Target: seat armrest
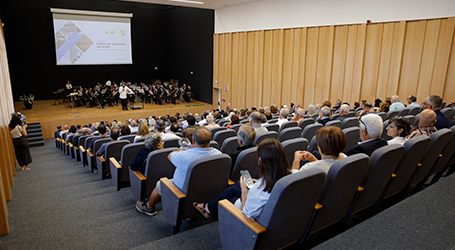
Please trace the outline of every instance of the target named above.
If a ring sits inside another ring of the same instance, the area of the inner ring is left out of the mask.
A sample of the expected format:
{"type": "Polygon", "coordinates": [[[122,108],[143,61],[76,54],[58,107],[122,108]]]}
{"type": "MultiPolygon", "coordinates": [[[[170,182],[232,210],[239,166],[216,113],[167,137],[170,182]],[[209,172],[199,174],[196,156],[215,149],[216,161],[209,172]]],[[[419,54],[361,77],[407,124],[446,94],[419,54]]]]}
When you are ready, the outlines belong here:
{"type": "Polygon", "coordinates": [[[235,184],[235,182],[233,182],[233,181],[229,179],[228,182],[228,184],[229,186],[235,184]]]}
{"type": "Polygon", "coordinates": [[[239,208],[238,208],[233,204],[227,200],[223,200],[219,201],[219,205],[225,209],[228,212],[249,228],[256,234],[258,235],[264,233],[267,229],[260,224],[256,221],[245,216],[239,208]]]}
{"type": "Polygon", "coordinates": [[[81,152],[85,153],[85,150],[83,146],[79,146],[79,147],[81,151],[81,152]]]}
{"type": "Polygon", "coordinates": [[[87,151],[90,157],[94,157],[93,153],[89,151],[87,151]]]}
{"type": "Polygon", "coordinates": [[[116,169],[121,169],[122,167],[114,157],[110,157],[109,159],[112,164],[113,164],[116,169]]]}
{"type": "Polygon", "coordinates": [[[103,163],[106,161],[103,156],[98,156],[98,159],[103,163]]]}
{"type": "Polygon", "coordinates": [[[71,147],[73,147],[73,144],[70,142],[68,142],[68,145],[71,147]]]}
{"type": "Polygon", "coordinates": [[[132,174],[133,172],[137,178],[142,182],[142,181],[146,181],[148,179],[139,171],[135,171],[131,170],[132,174]]]}
{"type": "Polygon", "coordinates": [[[179,199],[186,198],[186,195],[170,181],[168,181],[170,180],[166,177],[160,179],[161,183],[162,184],[163,184],[179,199]]]}

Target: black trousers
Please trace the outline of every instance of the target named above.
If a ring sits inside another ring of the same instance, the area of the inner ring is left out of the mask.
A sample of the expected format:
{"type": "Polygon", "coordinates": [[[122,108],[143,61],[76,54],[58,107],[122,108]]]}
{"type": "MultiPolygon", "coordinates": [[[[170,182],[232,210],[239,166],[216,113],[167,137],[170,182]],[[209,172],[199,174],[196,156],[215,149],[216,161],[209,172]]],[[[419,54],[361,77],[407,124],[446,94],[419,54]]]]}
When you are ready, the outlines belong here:
{"type": "Polygon", "coordinates": [[[127,101],[126,97],[125,99],[121,98],[122,110],[128,110],[127,101]]]}

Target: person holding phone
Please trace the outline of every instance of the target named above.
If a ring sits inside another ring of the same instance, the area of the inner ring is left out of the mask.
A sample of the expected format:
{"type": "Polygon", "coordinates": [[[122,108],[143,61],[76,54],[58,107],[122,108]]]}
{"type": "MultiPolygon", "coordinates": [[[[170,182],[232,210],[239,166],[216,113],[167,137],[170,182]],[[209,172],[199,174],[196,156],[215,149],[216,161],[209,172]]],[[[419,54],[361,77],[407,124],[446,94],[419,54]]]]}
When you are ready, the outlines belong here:
{"type": "Polygon", "coordinates": [[[16,157],[17,161],[21,167],[22,171],[31,169],[27,166],[32,162],[31,154],[30,156],[29,146],[28,142],[26,138],[27,134],[26,130],[27,126],[25,123],[23,126],[20,117],[16,114],[14,114],[11,119],[9,125],[9,129],[11,136],[13,139],[13,143],[16,157]]]}
{"type": "Polygon", "coordinates": [[[247,181],[245,177],[241,176],[239,181],[229,187],[220,194],[217,199],[208,203],[199,203],[195,202],[193,205],[204,217],[209,218],[216,215],[218,207],[218,201],[225,199],[227,199],[238,207],[248,218],[257,219],[261,214],[263,208],[267,202],[271,194],[273,188],[276,182],[283,177],[291,173],[291,168],[289,164],[284,150],[281,144],[278,140],[269,138],[262,141],[259,145],[257,150],[258,164],[259,180],[253,180],[254,184],[249,190],[247,187],[247,181]]]}

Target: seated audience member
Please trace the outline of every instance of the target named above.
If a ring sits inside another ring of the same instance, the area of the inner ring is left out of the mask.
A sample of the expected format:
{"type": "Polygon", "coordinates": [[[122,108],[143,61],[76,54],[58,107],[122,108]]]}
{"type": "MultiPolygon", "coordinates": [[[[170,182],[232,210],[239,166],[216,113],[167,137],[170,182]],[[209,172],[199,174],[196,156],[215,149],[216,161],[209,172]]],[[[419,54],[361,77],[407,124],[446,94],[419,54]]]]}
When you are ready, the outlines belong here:
{"type": "MultiPolygon", "coordinates": [[[[182,189],[189,165],[194,160],[206,156],[222,154],[219,150],[210,147],[211,132],[206,127],[199,127],[195,129],[192,138],[192,148],[185,150],[179,150],[172,152],[168,155],[168,160],[176,167],[172,181],[177,188],[182,189]]],[[[139,201],[136,203],[136,207],[139,212],[152,216],[156,214],[155,205],[161,201],[161,182],[159,181],[151,194],[148,202],[147,203],[139,201]]]]}
{"type": "Polygon", "coordinates": [[[304,118],[304,114],[305,112],[302,108],[298,108],[295,113],[295,116],[290,120],[295,121],[297,122],[298,125],[304,118]]]}
{"type": "Polygon", "coordinates": [[[185,130],[184,130],[182,134],[183,136],[183,138],[187,138],[191,143],[192,139],[192,136],[196,128],[189,128],[185,130]]]}
{"type": "Polygon", "coordinates": [[[246,125],[242,125],[239,129],[237,136],[237,141],[239,145],[239,147],[237,147],[237,150],[230,154],[231,160],[231,173],[235,165],[238,155],[244,150],[249,148],[254,147],[254,144],[256,136],[254,129],[250,126],[246,125]]]}
{"type": "Polygon", "coordinates": [[[64,125],[63,128],[63,129],[61,132],[60,130],[59,137],[62,138],[62,136],[64,133],[68,133],[69,126],[68,125],[64,125]]]}
{"type": "Polygon", "coordinates": [[[138,130],[137,121],[133,119],[131,122],[130,129],[133,134],[138,132],[138,130]]]}
{"type": "Polygon", "coordinates": [[[121,129],[120,131],[122,136],[128,135],[132,134],[131,133],[129,126],[125,125],[123,125],[122,124],[121,129]]]}
{"type": "Polygon", "coordinates": [[[137,130],[137,134],[134,139],[134,143],[135,142],[139,139],[146,136],[150,133],[147,123],[147,122],[144,121],[140,123],[137,130]]]}
{"type": "Polygon", "coordinates": [[[385,99],[387,100],[385,102],[389,104],[390,107],[392,104],[391,97],[386,97],[385,99]]]}
{"type": "Polygon", "coordinates": [[[217,216],[218,202],[221,200],[227,199],[240,209],[241,209],[243,214],[249,218],[257,220],[269,198],[273,188],[276,182],[283,177],[291,173],[290,167],[284,150],[279,140],[267,138],[258,145],[257,153],[259,164],[258,168],[259,178],[252,187],[248,191],[245,178],[241,177],[239,181],[229,187],[220,194],[215,200],[208,203],[199,203],[195,202],[193,205],[204,217],[209,218],[212,216],[217,216]]]}
{"type": "Polygon", "coordinates": [[[266,117],[266,121],[273,119],[272,113],[271,112],[267,112],[263,115],[266,117]]]}
{"type": "Polygon", "coordinates": [[[338,110],[341,106],[342,102],[340,99],[337,99],[335,105],[332,109],[332,112],[334,112],[338,110]]]}
{"type": "Polygon", "coordinates": [[[281,126],[283,123],[288,121],[287,118],[289,114],[289,110],[285,108],[283,108],[280,110],[279,119],[276,123],[277,124],[281,127],[281,126]]]}
{"type": "Polygon", "coordinates": [[[270,113],[271,111],[272,115],[278,113],[277,107],[272,105],[270,108],[270,113]]]}
{"type": "Polygon", "coordinates": [[[211,129],[216,127],[220,127],[219,125],[214,122],[214,116],[212,115],[207,115],[207,125],[205,127],[210,130],[211,129]]]}
{"type": "Polygon", "coordinates": [[[338,120],[342,121],[347,118],[348,118],[348,114],[350,110],[350,109],[349,105],[343,104],[339,109],[339,117],[336,118],[336,120],[338,120]]]}
{"type": "Polygon", "coordinates": [[[94,149],[95,142],[100,139],[107,138],[106,133],[107,135],[106,127],[103,125],[99,125],[98,130],[100,136],[97,137],[91,141],[89,146],[88,150],[93,153],[94,149]]]}
{"type": "Polygon", "coordinates": [[[390,108],[389,104],[387,102],[384,102],[380,103],[380,106],[377,112],[382,112],[386,113],[389,112],[390,108]]]}
{"type": "Polygon", "coordinates": [[[268,129],[264,127],[263,128],[261,124],[262,122],[262,114],[261,114],[258,112],[252,112],[249,118],[249,122],[250,126],[252,126],[255,132],[257,138],[260,134],[267,133],[268,131],[268,129]]]}
{"type": "MultiPolygon", "coordinates": [[[[261,126],[265,124],[267,124],[267,119],[266,115],[261,113],[261,126]]],[[[244,125],[250,125],[249,122],[244,125]]]]}
{"type": "Polygon", "coordinates": [[[306,114],[310,116],[318,112],[316,106],[313,104],[309,104],[308,108],[306,112],[306,114]]]}
{"type": "Polygon", "coordinates": [[[397,95],[393,95],[395,96],[392,96],[391,100],[392,104],[390,106],[390,110],[394,110],[398,111],[404,108],[406,108],[404,104],[400,102],[399,96],[397,95]]]}
{"type": "Polygon", "coordinates": [[[195,126],[196,121],[195,117],[191,115],[190,114],[187,118],[187,122],[188,124],[187,128],[196,128],[196,124],[195,126]]]}
{"type": "Polygon", "coordinates": [[[325,106],[329,107],[330,109],[331,107],[331,102],[327,100],[325,101],[324,101],[321,108],[325,106]]]}
{"type": "Polygon", "coordinates": [[[85,127],[83,127],[81,131],[81,134],[84,135],[90,135],[90,133],[89,128],[85,127]]]}
{"type": "Polygon", "coordinates": [[[337,127],[334,126],[324,127],[318,130],[315,135],[319,153],[321,158],[319,161],[314,155],[307,151],[296,151],[294,155],[294,159],[292,167],[293,172],[301,171],[312,168],[319,168],[323,170],[327,173],[332,165],[335,161],[347,157],[342,151],[346,148],[347,142],[345,135],[341,129],[337,127]],[[300,168],[300,161],[308,161],[308,162],[300,168]]]}
{"type": "Polygon", "coordinates": [[[155,129],[155,133],[159,134],[162,137],[163,141],[166,141],[167,139],[176,138],[180,139],[180,137],[174,134],[170,133],[164,133],[165,127],[165,122],[161,119],[160,119],[156,122],[155,129]]]}
{"type": "Polygon", "coordinates": [[[354,109],[357,109],[359,106],[360,108],[360,106],[359,102],[354,102],[354,109]]]}
{"type": "Polygon", "coordinates": [[[291,113],[291,114],[295,112],[295,108],[294,110],[295,106],[294,108],[295,104],[291,102],[290,105],[289,113],[291,113]]]}
{"type": "Polygon", "coordinates": [[[418,119],[418,127],[414,127],[410,135],[406,138],[409,139],[418,136],[422,135],[426,135],[428,136],[437,131],[437,127],[436,129],[435,125],[437,122],[437,116],[435,112],[433,110],[429,109],[424,109],[420,114],[420,115],[418,119]]]}
{"type": "Polygon", "coordinates": [[[142,147],[136,155],[132,162],[129,165],[131,170],[134,171],[139,171],[143,174],[145,173],[146,163],[147,158],[149,153],[155,150],[162,149],[164,146],[164,142],[159,134],[153,133],[147,135],[145,141],[145,147],[142,147]]]}
{"type": "MultiPolygon", "coordinates": [[[[113,129],[112,129],[110,134],[111,142],[117,141],[119,137],[119,130],[115,128],[113,129]]],[[[105,151],[106,151],[106,147],[107,143],[103,143],[96,153],[96,156],[100,156],[104,155],[105,151]]],[[[107,159],[106,159],[104,160],[109,160],[107,159]]]]}
{"type": "Polygon", "coordinates": [[[70,129],[69,129],[65,140],[66,142],[70,141],[68,140],[70,135],[75,135],[77,133],[77,129],[75,125],[71,125],[70,129]]]}
{"type": "Polygon", "coordinates": [[[430,109],[434,111],[436,115],[436,124],[434,125],[438,131],[439,130],[445,128],[450,128],[450,123],[447,117],[441,112],[442,104],[442,99],[440,96],[436,95],[430,95],[426,97],[426,98],[422,104],[423,104],[423,109],[430,109]]]}
{"type": "Polygon", "coordinates": [[[174,133],[178,132],[179,128],[180,128],[178,124],[176,123],[172,123],[169,128],[169,131],[165,134],[176,134],[174,133]]]}
{"type": "Polygon", "coordinates": [[[415,107],[420,107],[420,105],[416,102],[417,100],[415,96],[414,95],[411,95],[407,98],[408,106],[407,106],[409,109],[415,107]]]}
{"type": "Polygon", "coordinates": [[[57,131],[54,132],[54,138],[58,138],[61,131],[62,131],[61,126],[62,125],[58,125],[57,127],[57,131]]]}
{"type": "Polygon", "coordinates": [[[207,118],[208,113],[207,112],[203,112],[201,116],[201,120],[198,122],[196,123],[200,125],[200,126],[203,125],[204,123],[208,123],[206,118],[207,118]]]}
{"type": "Polygon", "coordinates": [[[360,138],[362,142],[350,149],[347,153],[348,156],[353,155],[359,153],[364,153],[370,156],[377,149],[388,144],[386,141],[380,138],[382,134],[383,130],[383,122],[381,117],[375,114],[368,114],[363,116],[359,119],[360,121],[360,138]]]}
{"type": "Polygon", "coordinates": [[[382,101],[381,99],[376,99],[375,101],[374,108],[380,108],[380,103],[381,105],[382,101]]]}
{"type": "Polygon", "coordinates": [[[363,115],[370,114],[376,114],[376,112],[375,112],[373,107],[371,103],[367,102],[366,101],[363,105],[363,109],[360,113],[358,117],[359,118],[363,116],[363,115]]]}
{"type": "Polygon", "coordinates": [[[331,121],[330,117],[331,113],[331,111],[330,107],[326,106],[322,107],[319,113],[319,120],[316,121],[324,126],[327,122],[331,121]]]}
{"type": "Polygon", "coordinates": [[[233,115],[231,118],[231,120],[227,127],[225,128],[230,129],[231,126],[236,124],[240,124],[240,120],[238,115],[233,115]]]}
{"type": "Polygon", "coordinates": [[[411,125],[409,120],[406,118],[399,116],[397,116],[390,119],[386,128],[387,132],[387,135],[394,138],[388,141],[387,141],[389,145],[394,144],[398,144],[402,145],[406,142],[406,138],[410,133],[411,129],[411,125]]]}

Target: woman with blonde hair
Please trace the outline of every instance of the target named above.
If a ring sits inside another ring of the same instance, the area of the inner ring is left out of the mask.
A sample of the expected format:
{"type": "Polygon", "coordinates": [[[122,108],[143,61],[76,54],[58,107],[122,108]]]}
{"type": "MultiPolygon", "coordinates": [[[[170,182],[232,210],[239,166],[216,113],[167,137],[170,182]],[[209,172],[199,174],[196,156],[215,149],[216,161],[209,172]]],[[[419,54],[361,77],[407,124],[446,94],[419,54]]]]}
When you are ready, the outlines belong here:
{"type": "Polygon", "coordinates": [[[138,131],[136,136],[134,140],[135,143],[139,138],[141,138],[147,136],[150,132],[148,127],[147,122],[144,121],[140,123],[138,127],[138,131]]]}

